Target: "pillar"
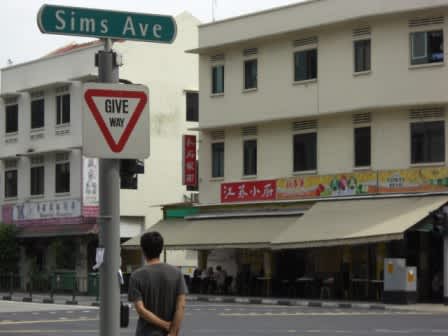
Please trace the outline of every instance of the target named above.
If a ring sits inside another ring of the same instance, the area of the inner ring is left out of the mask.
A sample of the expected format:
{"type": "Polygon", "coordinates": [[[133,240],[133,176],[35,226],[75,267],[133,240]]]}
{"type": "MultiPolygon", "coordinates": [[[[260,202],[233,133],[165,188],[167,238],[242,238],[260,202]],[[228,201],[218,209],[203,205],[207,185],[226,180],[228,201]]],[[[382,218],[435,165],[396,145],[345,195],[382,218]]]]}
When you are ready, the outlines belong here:
{"type": "Polygon", "coordinates": [[[444,276],[443,286],[444,290],[444,301],[445,305],[448,305],[448,234],[445,234],[444,239],[444,256],[443,260],[444,276]]]}
{"type": "Polygon", "coordinates": [[[78,284],[78,290],[83,293],[87,292],[88,274],[87,263],[88,265],[87,254],[87,242],[86,238],[78,238],[77,241],[76,268],[75,267],[78,284]]]}
{"type": "Polygon", "coordinates": [[[272,251],[268,250],[266,251],[264,251],[264,261],[263,265],[264,273],[265,277],[272,277],[272,263],[273,259],[272,256],[272,251]]]}
{"type": "Polygon", "coordinates": [[[202,250],[198,251],[198,265],[199,269],[204,270],[207,268],[207,260],[209,252],[210,251],[205,250],[202,250]]]}

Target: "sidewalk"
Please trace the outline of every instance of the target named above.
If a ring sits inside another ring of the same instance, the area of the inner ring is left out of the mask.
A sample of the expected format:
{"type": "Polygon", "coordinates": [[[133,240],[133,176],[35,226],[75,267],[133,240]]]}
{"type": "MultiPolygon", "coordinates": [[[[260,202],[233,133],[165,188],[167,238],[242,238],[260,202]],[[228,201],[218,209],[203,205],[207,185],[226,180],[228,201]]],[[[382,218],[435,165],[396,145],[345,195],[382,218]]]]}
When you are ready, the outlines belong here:
{"type": "MultiPolygon", "coordinates": [[[[228,296],[204,295],[187,295],[187,301],[192,302],[225,303],[233,304],[276,305],[304,307],[320,307],[325,308],[348,309],[382,310],[399,311],[408,311],[424,313],[439,313],[448,314],[448,306],[441,304],[424,304],[402,305],[388,305],[376,302],[337,301],[327,300],[310,300],[290,298],[272,298],[250,297],[228,296]]],[[[54,304],[75,304],[85,306],[99,305],[96,301],[96,297],[90,296],[84,296],[80,295],[75,298],[76,303],[72,302],[72,295],[54,295],[54,304]]],[[[45,294],[33,294],[32,302],[43,303],[45,299],[49,299],[49,295],[45,294]]],[[[12,301],[21,301],[25,298],[29,297],[28,293],[13,293],[12,301]]],[[[127,303],[127,294],[121,294],[121,300],[127,303]]],[[[8,293],[0,293],[0,300],[9,295],[8,293]]]]}

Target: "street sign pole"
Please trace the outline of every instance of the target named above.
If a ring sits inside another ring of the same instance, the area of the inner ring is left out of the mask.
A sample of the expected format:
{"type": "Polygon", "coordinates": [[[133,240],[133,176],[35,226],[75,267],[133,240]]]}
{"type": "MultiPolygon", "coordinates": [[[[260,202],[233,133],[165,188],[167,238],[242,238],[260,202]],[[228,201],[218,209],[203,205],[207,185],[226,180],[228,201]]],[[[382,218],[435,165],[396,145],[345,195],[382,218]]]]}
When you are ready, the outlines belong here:
{"type": "MultiPolygon", "coordinates": [[[[100,204],[100,243],[104,248],[104,260],[101,268],[100,293],[100,336],[120,336],[120,290],[118,276],[118,271],[120,267],[120,190],[119,159],[101,159],[99,167],[100,171],[100,184],[99,188],[100,204]]],[[[111,39],[105,39],[104,51],[99,51],[97,55],[98,65],[99,82],[104,83],[119,83],[119,72],[115,62],[111,39]]]]}

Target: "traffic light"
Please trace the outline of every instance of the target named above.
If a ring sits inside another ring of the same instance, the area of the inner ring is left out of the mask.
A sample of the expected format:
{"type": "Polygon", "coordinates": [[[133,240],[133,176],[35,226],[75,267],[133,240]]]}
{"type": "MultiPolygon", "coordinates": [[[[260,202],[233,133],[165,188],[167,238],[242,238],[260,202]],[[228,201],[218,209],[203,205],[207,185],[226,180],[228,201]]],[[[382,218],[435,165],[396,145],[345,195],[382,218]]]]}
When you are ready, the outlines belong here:
{"type": "Polygon", "coordinates": [[[120,161],[120,181],[121,179],[120,188],[123,189],[132,189],[134,190],[138,189],[138,174],[144,174],[144,161],[140,160],[132,159],[124,159],[120,161]]]}

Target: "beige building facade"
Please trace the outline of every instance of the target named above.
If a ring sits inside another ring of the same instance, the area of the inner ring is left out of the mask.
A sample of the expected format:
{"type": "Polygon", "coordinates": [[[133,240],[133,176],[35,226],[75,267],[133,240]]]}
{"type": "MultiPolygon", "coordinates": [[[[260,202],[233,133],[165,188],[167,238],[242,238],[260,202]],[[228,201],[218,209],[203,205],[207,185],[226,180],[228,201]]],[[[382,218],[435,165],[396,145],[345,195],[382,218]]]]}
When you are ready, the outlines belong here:
{"type": "MultiPolygon", "coordinates": [[[[223,264],[232,271],[232,290],[240,294],[288,295],[383,300],[388,302],[441,301],[448,296],[448,240],[445,233],[448,196],[446,89],[446,37],[448,1],[395,0],[313,0],[199,26],[199,47],[188,51],[199,55],[200,124],[199,203],[188,210],[182,220],[166,217],[155,227],[166,234],[168,246],[172,248],[194,248],[199,250],[199,268],[223,264]],[[445,285],[433,286],[444,274],[445,285]],[[216,254],[227,253],[229,258],[222,257],[216,262],[216,254]]],[[[198,291],[210,291],[210,286],[202,287],[198,291]]]]}

